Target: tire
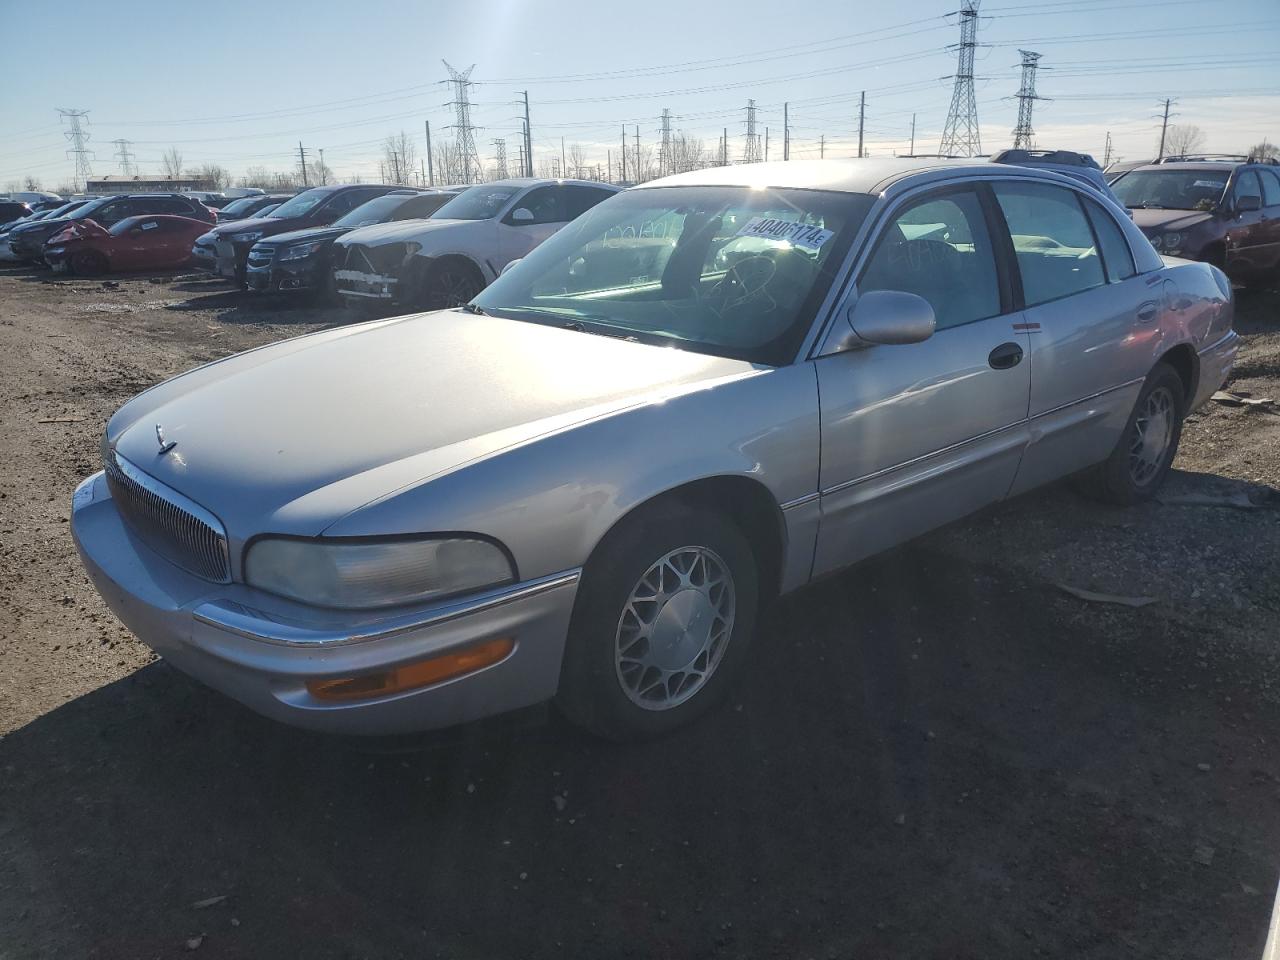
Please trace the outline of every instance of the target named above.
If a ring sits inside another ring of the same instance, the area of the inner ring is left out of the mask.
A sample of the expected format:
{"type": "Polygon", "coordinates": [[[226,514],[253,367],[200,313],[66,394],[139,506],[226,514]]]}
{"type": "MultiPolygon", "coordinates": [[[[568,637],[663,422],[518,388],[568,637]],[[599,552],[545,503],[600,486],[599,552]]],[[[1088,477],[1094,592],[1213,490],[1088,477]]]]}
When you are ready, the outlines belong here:
{"type": "Polygon", "coordinates": [[[434,310],[451,308],[466,303],[483,289],[484,284],[474,268],[459,259],[443,259],[431,265],[423,278],[421,303],[425,309],[434,310]]]}
{"type": "Polygon", "coordinates": [[[107,271],[108,264],[105,257],[100,253],[90,250],[75,252],[69,259],[68,266],[71,273],[75,275],[88,277],[101,275],[107,271]]]}
{"type": "Polygon", "coordinates": [[[1181,378],[1173,368],[1164,363],[1158,363],[1148,375],[1115,449],[1108,458],[1080,477],[1080,487],[1089,495],[1104,502],[1120,505],[1133,505],[1150,499],[1164,482],[1176,455],[1186,409],[1186,400],[1181,378]],[[1162,445],[1156,448],[1157,437],[1162,445]]]}
{"type": "Polygon", "coordinates": [[[703,715],[725,697],[745,664],[755,627],[759,589],[757,567],[749,542],[732,522],[718,513],[696,510],[680,504],[661,504],[642,510],[622,521],[596,550],[583,573],[562,666],[557,705],[571,722],[601,737],[618,741],[634,741],[665,735],[703,715]],[[663,598],[656,601],[647,597],[656,592],[663,598]],[[655,629],[660,645],[652,642],[655,629]]]}

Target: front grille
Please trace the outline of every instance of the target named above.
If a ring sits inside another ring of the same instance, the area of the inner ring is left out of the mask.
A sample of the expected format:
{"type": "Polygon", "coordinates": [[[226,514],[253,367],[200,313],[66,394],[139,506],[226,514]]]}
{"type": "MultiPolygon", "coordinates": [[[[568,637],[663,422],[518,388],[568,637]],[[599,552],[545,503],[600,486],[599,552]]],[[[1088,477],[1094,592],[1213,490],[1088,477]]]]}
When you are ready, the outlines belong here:
{"type": "Polygon", "coordinates": [[[113,454],[106,459],[105,474],[114,501],[123,518],[144,542],[162,556],[186,570],[206,580],[224,583],[230,581],[229,563],[226,536],[216,517],[185,497],[143,473],[122,457],[113,454]]]}
{"type": "Polygon", "coordinates": [[[360,244],[351,244],[347,246],[343,268],[359,272],[393,276],[397,274],[408,253],[408,247],[406,243],[394,242],[371,247],[360,244]]]}

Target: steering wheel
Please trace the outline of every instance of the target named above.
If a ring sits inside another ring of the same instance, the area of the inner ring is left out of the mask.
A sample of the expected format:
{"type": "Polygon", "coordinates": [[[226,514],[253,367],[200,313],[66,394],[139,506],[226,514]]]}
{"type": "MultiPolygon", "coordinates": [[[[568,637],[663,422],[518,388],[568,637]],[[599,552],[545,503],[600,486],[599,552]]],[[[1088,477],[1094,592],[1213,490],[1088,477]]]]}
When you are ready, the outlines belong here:
{"type": "Polygon", "coordinates": [[[777,305],[768,293],[767,286],[776,272],[776,265],[770,257],[755,255],[737,261],[727,269],[725,275],[709,292],[708,299],[714,304],[713,309],[722,316],[726,311],[741,309],[749,304],[767,310],[777,305]]]}

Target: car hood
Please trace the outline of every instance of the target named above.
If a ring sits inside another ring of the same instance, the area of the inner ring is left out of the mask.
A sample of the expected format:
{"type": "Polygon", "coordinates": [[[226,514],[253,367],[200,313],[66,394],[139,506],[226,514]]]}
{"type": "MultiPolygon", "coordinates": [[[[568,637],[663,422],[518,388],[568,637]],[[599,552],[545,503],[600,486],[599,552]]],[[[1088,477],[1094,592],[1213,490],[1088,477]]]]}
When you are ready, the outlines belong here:
{"type": "Polygon", "coordinates": [[[213,363],[159,385],[126,404],[109,423],[108,438],[121,456],[218,515],[236,541],[263,531],[313,536],[359,507],[390,493],[481,461],[503,450],[630,406],[760,371],[749,363],[510,320],[444,311],[364,324],[283,342],[213,363]],[[175,448],[160,454],[156,425],[175,448]]]}
{"type": "Polygon", "coordinates": [[[1175,210],[1154,208],[1130,208],[1134,222],[1140,229],[1161,232],[1171,230],[1184,231],[1213,219],[1213,214],[1202,211],[1175,210]]]}
{"type": "Polygon", "coordinates": [[[332,240],[350,231],[350,228],[342,227],[328,226],[324,227],[315,227],[275,234],[270,237],[272,243],[276,245],[284,245],[296,242],[303,242],[321,240],[332,240]]]}
{"type": "Polygon", "coordinates": [[[69,217],[48,220],[44,220],[23,224],[16,226],[10,231],[10,235],[14,237],[40,231],[42,229],[55,227],[59,229],[74,221],[69,217]]]}
{"type": "Polygon", "coordinates": [[[418,238],[433,232],[463,224],[476,224],[484,221],[419,219],[393,222],[363,227],[353,231],[344,238],[344,242],[361,244],[367,246],[374,247],[384,244],[418,238]]]}
{"type": "Polygon", "coordinates": [[[235,220],[214,226],[209,231],[218,237],[224,237],[233,234],[255,230],[264,230],[266,235],[273,236],[296,228],[299,222],[296,218],[249,217],[244,219],[235,220]]]}

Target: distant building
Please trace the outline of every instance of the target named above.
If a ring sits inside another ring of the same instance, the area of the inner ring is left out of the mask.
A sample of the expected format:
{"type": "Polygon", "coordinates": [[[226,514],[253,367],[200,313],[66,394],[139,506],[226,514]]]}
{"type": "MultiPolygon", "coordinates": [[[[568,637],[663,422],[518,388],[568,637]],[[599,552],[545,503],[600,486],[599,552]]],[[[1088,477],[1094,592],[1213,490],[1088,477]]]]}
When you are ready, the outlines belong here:
{"type": "Polygon", "coordinates": [[[208,178],[194,177],[171,178],[162,176],[140,175],[129,176],[121,175],[109,175],[87,179],[85,192],[91,194],[168,192],[201,191],[212,191],[216,189],[214,182],[208,178]]]}

